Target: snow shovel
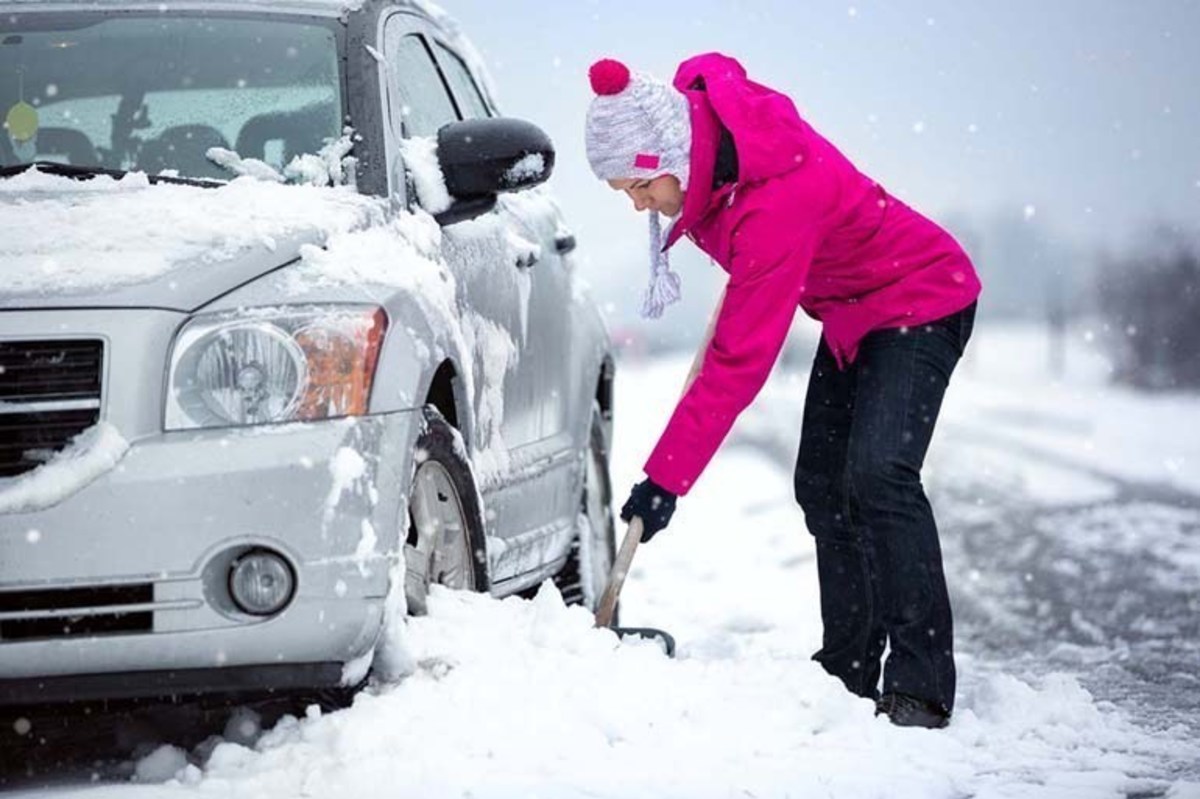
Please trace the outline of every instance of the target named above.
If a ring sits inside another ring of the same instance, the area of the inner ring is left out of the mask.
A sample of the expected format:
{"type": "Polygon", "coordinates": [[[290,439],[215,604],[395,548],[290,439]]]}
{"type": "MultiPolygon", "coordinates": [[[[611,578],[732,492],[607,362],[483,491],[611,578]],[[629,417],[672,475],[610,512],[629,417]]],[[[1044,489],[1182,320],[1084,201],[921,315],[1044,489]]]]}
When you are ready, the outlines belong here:
{"type": "Polygon", "coordinates": [[[595,615],[595,626],[600,627],[608,627],[614,630],[619,637],[633,636],[650,639],[658,643],[668,657],[674,657],[675,642],[672,636],[664,631],[653,628],[612,627],[612,621],[621,590],[643,532],[643,523],[640,517],[634,516],[630,522],[624,539],[613,563],[607,586],[602,596],[595,615]]]}
{"type": "MultiPolygon", "coordinates": [[[[619,551],[613,564],[607,586],[602,596],[595,615],[595,626],[600,627],[610,627],[622,586],[643,533],[643,523],[640,517],[634,516],[631,520],[619,551]]],[[[725,291],[723,290],[709,323],[705,338],[697,352],[684,385],[684,395],[699,373],[707,347],[713,336],[718,315],[725,300],[725,291]]],[[[675,642],[672,636],[664,631],[653,628],[636,628],[612,627],[619,637],[634,635],[657,641],[669,657],[674,657],[675,642]]]]}

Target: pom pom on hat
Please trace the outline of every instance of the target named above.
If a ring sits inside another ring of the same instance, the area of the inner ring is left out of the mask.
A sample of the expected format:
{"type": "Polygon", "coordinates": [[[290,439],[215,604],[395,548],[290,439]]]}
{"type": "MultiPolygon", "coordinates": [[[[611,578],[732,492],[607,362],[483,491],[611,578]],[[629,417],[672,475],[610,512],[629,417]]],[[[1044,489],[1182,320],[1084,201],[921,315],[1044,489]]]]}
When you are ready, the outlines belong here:
{"type": "Polygon", "coordinates": [[[594,63],[589,70],[589,77],[592,87],[596,94],[603,96],[609,96],[619,94],[629,85],[631,77],[630,70],[622,63],[613,59],[603,59],[594,63]]]}

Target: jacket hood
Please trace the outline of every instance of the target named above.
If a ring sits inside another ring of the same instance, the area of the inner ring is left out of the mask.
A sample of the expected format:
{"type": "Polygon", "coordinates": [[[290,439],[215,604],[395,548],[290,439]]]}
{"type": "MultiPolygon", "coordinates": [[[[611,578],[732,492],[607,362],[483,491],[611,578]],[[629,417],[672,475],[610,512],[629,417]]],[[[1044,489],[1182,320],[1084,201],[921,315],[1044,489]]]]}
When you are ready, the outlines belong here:
{"type": "Polygon", "coordinates": [[[706,53],[686,60],[679,66],[673,81],[674,87],[688,98],[692,122],[691,177],[680,216],[671,230],[666,243],[668,248],[710,211],[726,191],[712,192],[712,181],[721,127],[727,129],[733,138],[738,160],[738,183],[759,182],[787,173],[801,166],[807,156],[810,129],[787,96],[749,80],[745,70],[737,60],[719,53],[706,53]]]}
{"type": "Polygon", "coordinates": [[[189,311],[296,259],[304,244],[322,245],[334,234],[372,225],[385,218],[380,201],[355,194],[352,190],[287,186],[241,178],[218,188],[149,184],[144,175],[131,174],[119,179],[102,177],[81,181],[30,171],[0,182],[0,309],[67,307],[152,307],[189,311]]]}

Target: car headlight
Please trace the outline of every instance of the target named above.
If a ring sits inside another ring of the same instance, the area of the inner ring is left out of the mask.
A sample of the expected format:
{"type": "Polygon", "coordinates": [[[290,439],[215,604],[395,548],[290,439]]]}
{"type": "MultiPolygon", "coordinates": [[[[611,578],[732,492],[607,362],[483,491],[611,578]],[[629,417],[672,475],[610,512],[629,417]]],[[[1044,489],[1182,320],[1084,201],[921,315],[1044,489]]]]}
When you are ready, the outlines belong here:
{"type": "Polygon", "coordinates": [[[171,359],[165,422],[167,430],[247,425],[332,418],[366,413],[376,365],[388,319],[382,307],[341,305],[337,306],[297,306],[206,315],[191,318],[176,336],[171,359]]]}

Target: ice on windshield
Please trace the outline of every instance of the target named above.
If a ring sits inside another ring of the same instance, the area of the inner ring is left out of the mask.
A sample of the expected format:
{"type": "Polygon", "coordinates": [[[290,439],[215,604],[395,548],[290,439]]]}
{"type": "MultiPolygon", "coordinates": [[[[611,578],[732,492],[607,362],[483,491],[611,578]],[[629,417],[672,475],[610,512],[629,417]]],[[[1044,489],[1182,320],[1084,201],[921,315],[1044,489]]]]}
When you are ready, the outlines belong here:
{"type": "Polygon", "coordinates": [[[342,135],[342,103],[335,31],[322,25],[275,20],[218,19],[195,16],[105,19],[80,13],[13,17],[0,37],[0,117],[7,123],[0,139],[0,165],[39,161],[226,180],[230,172],[206,156],[215,147],[282,169],[296,157],[315,153],[342,135]]]}

